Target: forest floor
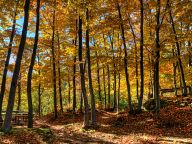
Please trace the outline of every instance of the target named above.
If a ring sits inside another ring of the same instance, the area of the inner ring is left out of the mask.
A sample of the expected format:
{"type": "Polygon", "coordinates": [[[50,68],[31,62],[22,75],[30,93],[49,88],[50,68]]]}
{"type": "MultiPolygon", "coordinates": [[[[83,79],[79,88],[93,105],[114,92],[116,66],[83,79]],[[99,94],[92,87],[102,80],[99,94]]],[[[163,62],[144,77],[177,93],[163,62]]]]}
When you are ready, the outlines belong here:
{"type": "Polygon", "coordinates": [[[118,116],[116,113],[108,112],[101,110],[97,112],[97,120],[98,126],[94,129],[85,130],[82,128],[83,120],[83,114],[78,113],[74,115],[70,112],[60,113],[58,119],[54,120],[53,118],[53,114],[49,114],[43,117],[35,119],[35,125],[33,129],[28,129],[24,127],[18,126],[12,130],[11,134],[6,134],[0,133],[0,143],[35,143],[33,144],[42,143],[56,144],[65,143],[109,143],[113,144],[120,143],[124,144],[127,143],[132,143],[145,144],[152,143],[156,144],[159,143],[184,143],[182,144],[192,143],[192,110],[190,106],[179,106],[174,103],[170,103],[169,105],[161,110],[158,120],[155,115],[149,112],[143,112],[142,114],[134,115],[128,115],[127,112],[121,112],[118,116]]]}

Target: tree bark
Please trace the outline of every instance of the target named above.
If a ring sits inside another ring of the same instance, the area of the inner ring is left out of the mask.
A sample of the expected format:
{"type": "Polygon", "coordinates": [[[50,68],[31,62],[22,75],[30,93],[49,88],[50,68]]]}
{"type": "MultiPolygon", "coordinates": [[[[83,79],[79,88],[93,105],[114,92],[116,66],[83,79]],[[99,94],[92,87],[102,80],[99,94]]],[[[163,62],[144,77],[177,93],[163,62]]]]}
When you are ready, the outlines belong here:
{"type": "Polygon", "coordinates": [[[8,102],[6,113],[5,119],[2,127],[2,131],[4,131],[6,133],[10,131],[11,130],[11,126],[12,114],[14,104],[16,88],[18,77],[20,71],[20,67],[23,53],[25,45],[27,32],[28,23],[29,15],[30,0],[26,0],[25,2],[24,11],[25,12],[24,17],[24,22],[23,26],[22,35],[17,56],[15,67],[13,74],[10,90],[8,102]]]}
{"type": "MultiPolygon", "coordinates": [[[[76,54],[74,57],[73,73],[73,113],[75,113],[76,107],[76,75],[75,77],[76,73],[76,54]]],[[[76,44],[75,43],[75,45],[76,45],[76,44]]]]}
{"type": "Polygon", "coordinates": [[[106,90],[106,86],[105,73],[105,67],[103,67],[103,83],[104,95],[104,99],[105,109],[106,111],[107,105],[107,97],[106,99],[107,95],[106,90]]]}
{"type": "Polygon", "coordinates": [[[38,43],[39,31],[40,15],[40,0],[37,0],[36,16],[36,25],[35,40],[33,50],[31,61],[28,73],[27,85],[27,89],[28,103],[28,128],[32,128],[33,126],[33,107],[32,102],[31,87],[32,74],[34,65],[35,63],[36,54],[38,43]]]}
{"type": "Polygon", "coordinates": [[[58,68],[58,80],[59,84],[58,82],[59,86],[59,95],[60,109],[62,113],[63,111],[63,104],[62,100],[63,102],[62,98],[62,94],[61,81],[61,77],[60,62],[60,42],[59,33],[57,30],[58,42],[58,58],[57,62],[58,68]]]}
{"type": "MultiPolygon", "coordinates": [[[[185,80],[185,76],[183,68],[182,63],[180,56],[181,56],[180,52],[180,48],[177,35],[174,22],[171,12],[171,11],[170,9],[169,14],[170,18],[173,31],[175,40],[176,42],[177,53],[178,59],[179,68],[181,73],[182,87],[183,89],[182,94],[183,96],[187,96],[187,89],[185,80]]],[[[168,3],[169,7],[170,8],[171,8],[169,4],[168,3]]]]}
{"type": "Polygon", "coordinates": [[[110,68],[108,63],[107,68],[107,72],[108,76],[107,74],[108,80],[108,110],[110,110],[110,68]]]}
{"type": "MultiPolygon", "coordinates": [[[[40,118],[41,115],[41,84],[39,79],[39,81],[38,84],[39,82],[38,87],[38,112],[40,118]]],[[[38,54],[38,66],[40,66],[40,54],[38,54]]],[[[38,73],[40,79],[40,77],[41,72],[39,68],[38,73]]]]}
{"type": "MultiPolygon", "coordinates": [[[[112,50],[113,52],[113,69],[114,75],[113,73],[114,79],[114,92],[113,96],[114,94],[113,103],[113,110],[115,110],[117,106],[117,102],[116,91],[116,70],[115,59],[115,55],[113,43],[113,37],[111,36],[109,36],[110,41],[112,50]]],[[[113,35],[114,37],[114,34],[113,35]]]]}
{"type": "MultiPolygon", "coordinates": [[[[177,88],[176,75],[177,64],[174,62],[173,65],[173,83],[175,92],[175,96],[177,96],[177,88]]],[[[175,54],[174,49],[172,49],[173,57],[175,57],[175,54]]]]}
{"type": "Polygon", "coordinates": [[[76,107],[76,56],[77,42],[77,30],[78,32],[77,24],[78,22],[76,18],[76,34],[74,42],[75,48],[74,64],[73,67],[73,113],[75,113],[76,107]]]}
{"type": "Polygon", "coordinates": [[[91,98],[91,123],[92,125],[96,125],[96,116],[95,101],[95,97],[93,89],[92,80],[91,64],[90,52],[89,39],[89,11],[87,7],[86,14],[87,25],[86,32],[86,56],[88,68],[88,72],[89,86],[89,90],[91,98]]]}
{"type": "Polygon", "coordinates": [[[97,72],[97,78],[98,88],[99,102],[99,108],[102,108],[102,103],[101,90],[100,77],[100,73],[99,62],[98,57],[98,53],[96,50],[96,58],[97,72]]]}
{"type": "Polygon", "coordinates": [[[84,126],[85,128],[89,127],[89,109],[87,96],[86,92],[85,79],[84,73],[84,69],[82,61],[83,60],[82,57],[82,20],[80,16],[79,17],[79,28],[78,32],[79,38],[79,48],[78,52],[79,58],[80,65],[79,63],[80,68],[81,82],[81,87],[83,95],[84,103],[84,126]]]}
{"type": "Polygon", "coordinates": [[[17,11],[17,5],[19,1],[17,1],[15,8],[15,10],[13,20],[12,29],[9,43],[7,55],[5,62],[3,73],[2,81],[1,86],[0,101],[0,121],[4,121],[2,119],[2,108],[4,96],[6,85],[6,79],[8,68],[9,63],[11,55],[13,41],[15,34],[16,21],[17,11]]]}
{"type": "Polygon", "coordinates": [[[130,113],[134,112],[133,111],[133,109],[131,99],[130,84],[129,80],[128,65],[127,50],[125,37],[124,30],[123,22],[120,9],[119,3],[117,3],[117,8],[119,16],[121,31],[123,43],[124,49],[124,67],[126,78],[126,82],[128,97],[128,101],[130,113]]]}
{"type": "Polygon", "coordinates": [[[69,107],[70,109],[71,97],[70,99],[71,95],[71,89],[70,91],[71,87],[70,82],[70,77],[68,73],[68,101],[69,107]]]}
{"type": "Polygon", "coordinates": [[[139,77],[138,70],[138,65],[137,54],[138,56],[137,51],[138,51],[137,46],[136,38],[135,33],[133,27],[131,23],[130,16],[128,19],[130,28],[133,36],[135,51],[135,64],[136,78],[136,96],[139,102],[139,84],[138,75],[139,77]]]}
{"type": "Polygon", "coordinates": [[[21,101],[21,73],[19,74],[18,83],[18,87],[17,85],[18,89],[18,100],[17,111],[20,111],[21,101]]]}
{"type": "Polygon", "coordinates": [[[143,4],[143,0],[140,0],[140,6],[141,4],[140,9],[141,20],[140,27],[140,90],[139,105],[139,110],[142,111],[142,103],[143,99],[144,87],[144,75],[143,60],[143,49],[144,41],[143,37],[144,39],[143,32],[143,17],[144,13],[143,10],[144,12],[143,4]]]}
{"type": "Polygon", "coordinates": [[[158,116],[160,109],[160,102],[159,87],[159,66],[160,50],[160,41],[159,37],[160,29],[160,0],[157,0],[157,6],[156,21],[156,36],[155,43],[156,47],[155,52],[154,70],[154,97],[156,101],[156,112],[158,116]]]}
{"type": "MultiPolygon", "coordinates": [[[[54,43],[55,45],[54,41],[55,35],[55,9],[53,10],[53,14],[52,29],[52,41],[51,45],[52,59],[53,75],[53,83],[54,95],[53,99],[54,103],[54,118],[56,119],[58,117],[57,110],[57,94],[56,79],[56,69],[55,54],[55,48],[54,43]]],[[[56,0],[54,2],[56,7],[56,0]]]]}

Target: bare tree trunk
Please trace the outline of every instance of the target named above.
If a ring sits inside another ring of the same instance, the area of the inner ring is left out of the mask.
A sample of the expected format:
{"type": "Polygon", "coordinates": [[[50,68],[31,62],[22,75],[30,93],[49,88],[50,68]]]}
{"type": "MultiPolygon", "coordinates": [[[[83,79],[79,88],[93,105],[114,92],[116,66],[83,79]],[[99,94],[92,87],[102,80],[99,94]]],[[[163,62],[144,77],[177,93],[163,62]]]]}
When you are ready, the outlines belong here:
{"type": "MultiPolygon", "coordinates": [[[[53,99],[54,103],[54,114],[55,120],[58,116],[57,111],[57,94],[56,79],[56,67],[55,52],[55,48],[54,43],[55,45],[54,41],[55,35],[55,8],[53,11],[53,15],[52,30],[52,42],[51,46],[52,54],[52,60],[53,74],[53,81],[54,95],[53,99]]],[[[56,0],[54,2],[56,6],[56,0]]]]}
{"type": "Polygon", "coordinates": [[[100,73],[99,62],[98,57],[98,53],[96,50],[96,58],[97,72],[97,78],[98,88],[99,102],[99,108],[102,108],[102,103],[101,90],[100,77],[100,73]]]}
{"type": "Polygon", "coordinates": [[[75,48],[74,64],[73,67],[73,113],[75,113],[76,107],[76,56],[77,42],[77,33],[78,29],[77,26],[77,22],[78,22],[76,18],[76,34],[74,42],[75,48]]]}
{"type": "Polygon", "coordinates": [[[26,0],[25,2],[24,11],[25,12],[24,17],[24,22],[23,26],[22,35],[21,39],[17,56],[15,67],[13,74],[10,90],[8,102],[6,113],[5,119],[2,127],[2,131],[6,133],[10,131],[11,130],[11,126],[12,114],[14,103],[15,98],[16,86],[18,79],[18,74],[19,76],[21,62],[24,49],[26,40],[27,30],[28,25],[29,13],[30,0],[26,0]]]}
{"type": "MultiPolygon", "coordinates": [[[[181,59],[180,56],[180,48],[177,35],[174,22],[171,12],[171,11],[170,9],[169,13],[170,18],[173,31],[175,40],[176,42],[177,53],[179,68],[181,73],[182,87],[183,89],[182,94],[183,96],[187,96],[187,89],[186,85],[184,72],[181,59]]],[[[170,8],[172,8],[171,7],[168,3],[169,7],[170,8]]]]}
{"type": "Polygon", "coordinates": [[[160,50],[160,42],[159,38],[160,26],[160,0],[157,0],[157,6],[156,21],[156,42],[155,40],[156,44],[155,42],[156,46],[155,53],[154,70],[154,95],[156,102],[156,112],[158,116],[160,109],[160,102],[159,87],[159,66],[160,50]]]}
{"type": "Polygon", "coordinates": [[[17,5],[19,1],[17,1],[15,6],[15,10],[13,20],[12,29],[9,43],[7,55],[5,62],[3,73],[2,81],[1,86],[0,101],[0,121],[4,121],[2,119],[2,108],[4,96],[6,85],[6,79],[8,68],[9,63],[11,55],[13,41],[15,34],[16,19],[17,13],[17,5]]]}
{"type": "Polygon", "coordinates": [[[75,113],[76,107],[76,75],[75,77],[76,73],[76,56],[74,56],[74,60],[73,71],[73,113],[75,113]]]}
{"type": "Polygon", "coordinates": [[[35,40],[33,50],[31,61],[28,73],[27,88],[28,104],[28,128],[32,128],[33,126],[33,107],[32,102],[31,87],[32,74],[34,65],[35,63],[36,54],[38,43],[39,31],[40,11],[40,0],[37,0],[36,16],[37,18],[36,25],[35,40]]]}
{"type": "Polygon", "coordinates": [[[107,101],[106,96],[107,98],[106,90],[106,86],[105,73],[105,67],[103,67],[103,84],[104,94],[104,98],[105,110],[107,107],[107,101]]]}
{"type": "MultiPolygon", "coordinates": [[[[175,96],[177,96],[177,88],[176,75],[177,63],[174,62],[173,65],[173,82],[174,86],[175,96]]],[[[175,54],[174,49],[172,49],[173,57],[175,57],[175,54]]]]}
{"type": "Polygon", "coordinates": [[[137,57],[138,59],[137,54],[138,56],[137,51],[138,51],[137,46],[136,38],[135,33],[133,27],[131,23],[130,16],[128,19],[130,28],[133,36],[135,51],[135,64],[136,78],[136,96],[139,102],[139,84],[138,75],[139,77],[138,70],[138,62],[137,57]]]}
{"type": "Polygon", "coordinates": [[[110,110],[110,68],[108,63],[107,67],[108,81],[108,110],[110,110]]]}
{"type": "MultiPolygon", "coordinates": [[[[40,118],[41,115],[41,84],[39,79],[39,81],[38,84],[39,82],[38,87],[38,112],[40,118]]],[[[40,54],[38,54],[38,66],[40,66],[40,54]]],[[[41,73],[40,69],[39,68],[38,72],[39,78],[41,73]]]]}
{"type": "Polygon", "coordinates": [[[123,22],[120,9],[119,3],[117,3],[117,8],[119,16],[121,31],[123,43],[124,49],[124,65],[126,78],[126,82],[128,97],[128,101],[130,113],[134,112],[133,111],[133,109],[131,99],[130,85],[129,78],[128,68],[128,64],[127,60],[128,62],[127,56],[128,58],[127,54],[127,50],[125,38],[124,29],[123,22]]]}
{"type": "Polygon", "coordinates": [[[141,20],[140,27],[140,90],[139,105],[139,110],[142,111],[142,103],[143,99],[144,87],[144,76],[143,61],[143,49],[144,41],[143,37],[144,39],[143,32],[143,16],[144,18],[143,14],[144,16],[143,0],[140,0],[140,6],[141,4],[140,9],[141,20]]]}
{"type": "Polygon", "coordinates": [[[71,99],[71,89],[70,91],[71,87],[70,82],[70,77],[68,72],[68,101],[69,107],[70,109],[71,99]]]}
{"type": "Polygon", "coordinates": [[[117,104],[117,113],[119,113],[119,109],[120,95],[120,85],[121,75],[119,71],[118,76],[118,81],[119,79],[118,84],[118,91],[117,104]]]}
{"type": "Polygon", "coordinates": [[[84,103],[84,126],[85,128],[89,127],[89,108],[87,96],[86,91],[85,82],[84,69],[82,61],[83,60],[82,57],[82,20],[80,16],[79,17],[79,28],[78,32],[79,36],[79,48],[78,52],[79,58],[80,65],[79,63],[80,68],[81,82],[81,87],[83,95],[84,103]]]}
{"type": "Polygon", "coordinates": [[[18,79],[18,83],[17,88],[18,86],[18,101],[17,110],[20,111],[21,101],[21,74],[20,72],[18,79]]]}
{"type": "Polygon", "coordinates": [[[113,74],[114,78],[114,93],[113,106],[113,111],[116,109],[117,105],[116,89],[116,70],[115,59],[115,55],[113,43],[113,39],[114,33],[113,36],[109,36],[110,41],[112,50],[113,52],[113,68],[114,76],[113,74]]]}
{"type": "Polygon", "coordinates": [[[62,94],[61,81],[61,77],[60,62],[60,42],[59,33],[57,30],[57,36],[58,40],[57,38],[58,42],[58,57],[57,61],[58,69],[58,80],[59,84],[58,82],[59,86],[59,95],[60,109],[62,113],[63,111],[63,103],[62,94]]]}
{"type": "Polygon", "coordinates": [[[89,11],[87,7],[86,14],[86,18],[88,25],[87,24],[86,35],[86,57],[88,66],[88,70],[89,86],[89,90],[91,97],[91,123],[92,125],[96,125],[96,115],[95,102],[95,98],[93,89],[92,80],[91,65],[90,51],[89,40],[89,11]]]}

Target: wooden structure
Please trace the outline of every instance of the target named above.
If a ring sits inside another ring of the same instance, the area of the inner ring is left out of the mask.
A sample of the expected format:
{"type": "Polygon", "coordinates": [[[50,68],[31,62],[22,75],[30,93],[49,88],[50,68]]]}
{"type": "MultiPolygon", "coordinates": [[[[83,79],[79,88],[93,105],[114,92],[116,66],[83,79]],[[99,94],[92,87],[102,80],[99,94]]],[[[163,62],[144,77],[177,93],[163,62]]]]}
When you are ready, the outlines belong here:
{"type": "MultiPolygon", "coordinates": [[[[12,116],[12,125],[27,125],[28,119],[28,113],[26,112],[17,111],[13,111],[12,116]]],[[[4,119],[6,113],[4,110],[2,113],[3,119],[4,119]]]]}

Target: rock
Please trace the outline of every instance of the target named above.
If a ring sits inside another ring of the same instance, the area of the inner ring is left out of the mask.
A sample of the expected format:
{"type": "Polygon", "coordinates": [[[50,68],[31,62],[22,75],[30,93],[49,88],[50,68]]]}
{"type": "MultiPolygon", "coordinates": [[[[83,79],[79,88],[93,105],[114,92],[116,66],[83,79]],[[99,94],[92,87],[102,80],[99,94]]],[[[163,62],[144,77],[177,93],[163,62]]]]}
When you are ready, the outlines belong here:
{"type": "MultiPolygon", "coordinates": [[[[146,101],[143,105],[146,110],[151,111],[155,110],[156,104],[155,99],[150,99],[146,101]]],[[[162,108],[168,105],[168,102],[164,100],[161,99],[160,102],[160,107],[162,108]]]]}

